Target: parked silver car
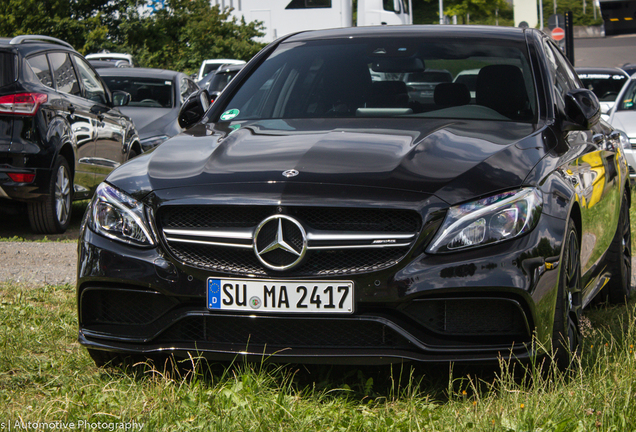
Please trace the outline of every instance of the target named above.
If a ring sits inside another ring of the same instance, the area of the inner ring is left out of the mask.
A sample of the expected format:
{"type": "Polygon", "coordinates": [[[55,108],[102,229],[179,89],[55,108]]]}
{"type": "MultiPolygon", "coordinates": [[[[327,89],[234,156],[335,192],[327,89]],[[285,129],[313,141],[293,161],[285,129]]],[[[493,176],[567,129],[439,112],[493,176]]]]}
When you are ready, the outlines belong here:
{"type": "Polygon", "coordinates": [[[622,131],[622,140],[624,143],[625,154],[629,165],[629,174],[632,181],[636,180],[636,107],[635,103],[636,93],[636,74],[634,74],[623,87],[616,100],[614,107],[610,110],[608,122],[617,129],[622,131]]]}

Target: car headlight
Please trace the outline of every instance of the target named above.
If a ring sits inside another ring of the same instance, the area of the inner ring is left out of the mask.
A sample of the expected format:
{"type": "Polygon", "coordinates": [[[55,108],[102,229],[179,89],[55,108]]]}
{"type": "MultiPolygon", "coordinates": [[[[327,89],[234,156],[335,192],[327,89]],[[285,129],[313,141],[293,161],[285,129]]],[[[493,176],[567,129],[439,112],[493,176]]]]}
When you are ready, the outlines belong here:
{"type": "Polygon", "coordinates": [[[147,138],[141,140],[140,143],[144,149],[148,149],[153,148],[159,145],[168,139],[169,139],[169,137],[165,135],[161,135],[163,136],[155,136],[147,138]]]}
{"type": "Polygon", "coordinates": [[[543,202],[540,192],[533,188],[525,188],[520,190],[512,191],[456,206],[450,208],[441,227],[426,252],[431,253],[449,252],[496,243],[514,238],[532,230],[538,222],[542,209],[543,202]]]}
{"type": "Polygon", "coordinates": [[[101,183],[98,187],[90,209],[92,217],[90,223],[91,228],[96,232],[114,240],[137,246],[151,246],[155,244],[145,213],[143,204],[130,196],[106,183],[101,183]]]}

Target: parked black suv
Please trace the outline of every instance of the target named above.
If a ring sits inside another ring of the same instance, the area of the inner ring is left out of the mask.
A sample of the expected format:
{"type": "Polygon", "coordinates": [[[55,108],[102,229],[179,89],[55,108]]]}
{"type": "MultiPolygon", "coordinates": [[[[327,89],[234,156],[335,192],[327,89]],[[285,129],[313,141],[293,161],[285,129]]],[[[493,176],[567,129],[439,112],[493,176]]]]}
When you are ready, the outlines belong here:
{"type": "MultiPolygon", "coordinates": [[[[6,199],[27,203],[30,225],[36,233],[61,233],[67,229],[70,219],[70,205],[72,200],[90,198],[99,182],[113,169],[141,152],[138,135],[131,120],[114,107],[113,96],[91,65],[66,42],[48,36],[27,35],[11,38],[0,38],[0,206],[6,199]]],[[[129,100],[129,96],[122,93],[121,98],[124,104],[129,100]]]]}

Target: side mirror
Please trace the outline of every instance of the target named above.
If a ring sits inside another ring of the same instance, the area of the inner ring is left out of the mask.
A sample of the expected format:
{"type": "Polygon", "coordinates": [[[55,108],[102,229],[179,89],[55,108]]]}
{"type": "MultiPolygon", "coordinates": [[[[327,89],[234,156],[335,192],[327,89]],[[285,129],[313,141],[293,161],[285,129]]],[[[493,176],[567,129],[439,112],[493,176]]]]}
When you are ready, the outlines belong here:
{"type": "Polygon", "coordinates": [[[180,110],[178,118],[178,122],[181,127],[185,129],[199,122],[203,117],[210,105],[210,95],[206,89],[202,89],[193,93],[183,104],[180,110]]]}
{"type": "Polygon", "coordinates": [[[112,92],[113,102],[114,106],[125,106],[129,104],[131,100],[131,95],[127,92],[119,90],[115,90],[117,91],[112,92]]]}
{"type": "Polygon", "coordinates": [[[567,93],[565,99],[565,112],[566,118],[564,122],[564,130],[588,130],[598,123],[601,116],[601,110],[600,103],[597,97],[591,90],[585,89],[574,89],[567,93]]]}

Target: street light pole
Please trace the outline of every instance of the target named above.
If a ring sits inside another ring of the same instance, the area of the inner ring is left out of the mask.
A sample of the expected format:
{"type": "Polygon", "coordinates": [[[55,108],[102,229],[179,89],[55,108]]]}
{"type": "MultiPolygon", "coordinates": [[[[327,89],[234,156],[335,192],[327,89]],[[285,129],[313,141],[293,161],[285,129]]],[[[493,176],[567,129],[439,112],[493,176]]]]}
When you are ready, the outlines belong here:
{"type": "Polygon", "coordinates": [[[443,0],[439,0],[439,17],[440,21],[439,22],[440,24],[444,24],[443,6],[443,0]]]}

